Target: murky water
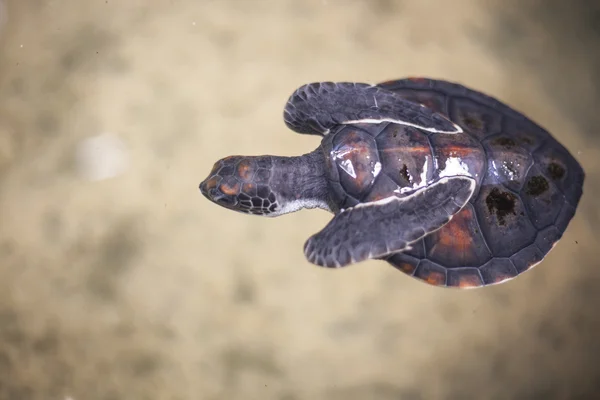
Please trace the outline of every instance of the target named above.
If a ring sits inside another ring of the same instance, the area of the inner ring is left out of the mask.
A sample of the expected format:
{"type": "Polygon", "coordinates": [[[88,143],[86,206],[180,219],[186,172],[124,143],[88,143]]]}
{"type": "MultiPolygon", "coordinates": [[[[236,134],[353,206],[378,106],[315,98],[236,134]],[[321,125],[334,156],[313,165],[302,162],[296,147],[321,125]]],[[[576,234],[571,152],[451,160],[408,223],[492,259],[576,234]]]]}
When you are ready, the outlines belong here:
{"type": "Polygon", "coordinates": [[[600,388],[597,331],[600,327],[599,221],[600,121],[600,33],[597,28],[599,11],[586,8],[585,2],[425,1],[216,1],[160,0],[148,1],[10,0],[4,3],[0,38],[0,399],[464,399],[587,398],[600,388]],[[580,207],[563,239],[540,266],[509,283],[476,291],[443,290],[425,285],[380,262],[368,262],[339,270],[324,270],[307,263],[301,250],[305,240],[329,221],[329,214],[314,209],[271,219],[235,214],[207,202],[197,189],[216,159],[232,154],[300,155],[316,148],[319,138],[294,134],[283,125],[282,109],[291,92],[304,83],[323,80],[377,82],[410,75],[428,76],[460,82],[497,96],[549,129],[579,160],[588,174],[580,207]]]}

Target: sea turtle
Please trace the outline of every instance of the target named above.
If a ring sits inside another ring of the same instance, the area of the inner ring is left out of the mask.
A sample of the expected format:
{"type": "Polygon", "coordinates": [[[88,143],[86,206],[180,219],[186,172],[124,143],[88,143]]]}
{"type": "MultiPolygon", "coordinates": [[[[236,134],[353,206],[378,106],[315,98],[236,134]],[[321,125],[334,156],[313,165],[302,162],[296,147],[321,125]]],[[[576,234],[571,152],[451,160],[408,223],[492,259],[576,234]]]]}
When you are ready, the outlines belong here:
{"type": "Polygon", "coordinates": [[[256,215],[276,216],[306,208],[318,207],[332,212],[334,216],[324,229],[309,238],[303,249],[309,262],[326,267],[341,267],[369,259],[385,260],[401,271],[433,285],[466,288],[500,283],[513,278],[539,263],[559,240],[574,214],[582,193],[584,172],[573,156],[544,129],[498,100],[458,84],[425,78],[407,78],[378,84],[318,82],[302,86],[293,93],[285,106],[284,119],[288,127],[299,133],[323,136],[316,151],[297,157],[259,156],[230,156],[217,162],[199,189],[209,200],[229,209],[256,215]]]}

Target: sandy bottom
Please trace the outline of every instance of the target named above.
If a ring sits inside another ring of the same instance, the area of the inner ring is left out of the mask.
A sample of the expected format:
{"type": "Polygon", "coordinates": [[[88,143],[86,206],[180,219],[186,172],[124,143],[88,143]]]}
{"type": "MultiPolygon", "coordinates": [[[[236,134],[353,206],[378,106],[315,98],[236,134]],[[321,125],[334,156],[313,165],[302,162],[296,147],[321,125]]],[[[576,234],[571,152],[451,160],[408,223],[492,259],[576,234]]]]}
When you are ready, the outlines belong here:
{"type": "Polygon", "coordinates": [[[600,37],[595,10],[584,9],[584,1],[360,1],[316,0],[294,1],[90,0],[14,1],[3,4],[0,44],[0,399],[275,399],[279,400],[430,399],[584,399],[600,389],[599,346],[600,312],[599,224],[600,118],[600,37]],[[303,83],[322,80],[381,81],[411,75],[429,76],[461,82],[497,96],[548,128],[580,161],[588,174],[582,202],[562,241],[539,267],[506,284],[472,292],[431,288],[375,260],[334,272],[307,264],[301,249],[306,238],[323,227],[331,216],[321,211],[304,211],[274,219],[245,216],[211,205],[196,189],[216,159],[232,154],[300,155],[317,147],[319,138],[294,134],[283,125],[281,110],[290,93],[303,83]]]}

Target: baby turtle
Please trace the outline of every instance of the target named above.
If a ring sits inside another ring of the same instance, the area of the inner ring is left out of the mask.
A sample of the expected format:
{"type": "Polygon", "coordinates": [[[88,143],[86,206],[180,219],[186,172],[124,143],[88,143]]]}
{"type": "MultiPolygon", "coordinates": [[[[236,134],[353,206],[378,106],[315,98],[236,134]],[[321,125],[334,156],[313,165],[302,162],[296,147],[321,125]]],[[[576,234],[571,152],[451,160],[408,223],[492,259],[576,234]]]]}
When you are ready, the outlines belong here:
{"type": "Polygon", "coordinates": [[[256,215],[276,216],[306,208],[323,208],[335,215],[325,228],[308,239],[303,249],[309,262],[326,267],[341,267],[369,259],[383,259],[401,271],[433,285],[464,288],[497,284],[513,278],[539,263],[559,240],[574,214],[582,193],[584,172],[574,157],[543,128],[499,101],[464,86],[440,80],[409,78],[373,85],[358,83],[311,83],[298,88],[287,101],[283,117],[288,127],[299,133],[323,136],[316,151],[297,157],[257,156],[231,156],[217,162],[199,189],[209,200],[229,209],[256,215]]]}

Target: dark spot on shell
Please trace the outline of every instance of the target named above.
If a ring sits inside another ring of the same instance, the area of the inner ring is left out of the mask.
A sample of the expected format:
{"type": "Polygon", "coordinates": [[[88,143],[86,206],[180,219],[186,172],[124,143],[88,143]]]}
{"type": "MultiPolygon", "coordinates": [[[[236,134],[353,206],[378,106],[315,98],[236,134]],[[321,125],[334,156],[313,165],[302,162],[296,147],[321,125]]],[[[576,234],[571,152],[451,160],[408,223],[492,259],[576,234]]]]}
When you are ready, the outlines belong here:
{"type": "Polygon", "coordinates": [[[547,180],[543,176],[534,176],[529,180],[527,184],[526,193],[533,196],[538,196],[542,194],[548,190],[549,186],[547,180]]]}
{"type": "Polygon", "coordinates": [[[547,169],[548,173],[553,180],[559,180],[563,178],[565,174],[565,169],[560,165],[557,163],[553,162],[549,164],[547,169]]]}
{"type": "Polygon", "coordinates": [[[405,163],[400,171],[400,174],[405,180],[409,182],[411,181],[410,176],[408,172],[408,169],[406,164],[405,163]]]}
{"type": "Polygon", "coordinates": [[[515,146],[516,144],[511,138],[505,137],[499,137],[494,140],[493,143],[506,148],[510,148],[515,146]]]}
{"type": "Polygon", "coordinates": [[[521,139],[523,143],[530,145],[534,144],[533,143],[533,140],[529,137],[527,136],[523,136],[521,139]]]}
{"type": "Polygon", "coordinates": [[[484,126],[481,120],[471,115],[465,115],[463,119],[463,121],[467,127],[474,129],[480,129],[484,126]]]}
{"type": "Polygon", "coordinates": [[[509,214],[515,214],[515,207],[516,197],[514,194],[507,192],[502,192],[497,188],[493,188],[486,198],[486,202],[488,209],[489,213],[495,213],[497,218],[500,225],[505,225],[505,217],[509,214]]]}

